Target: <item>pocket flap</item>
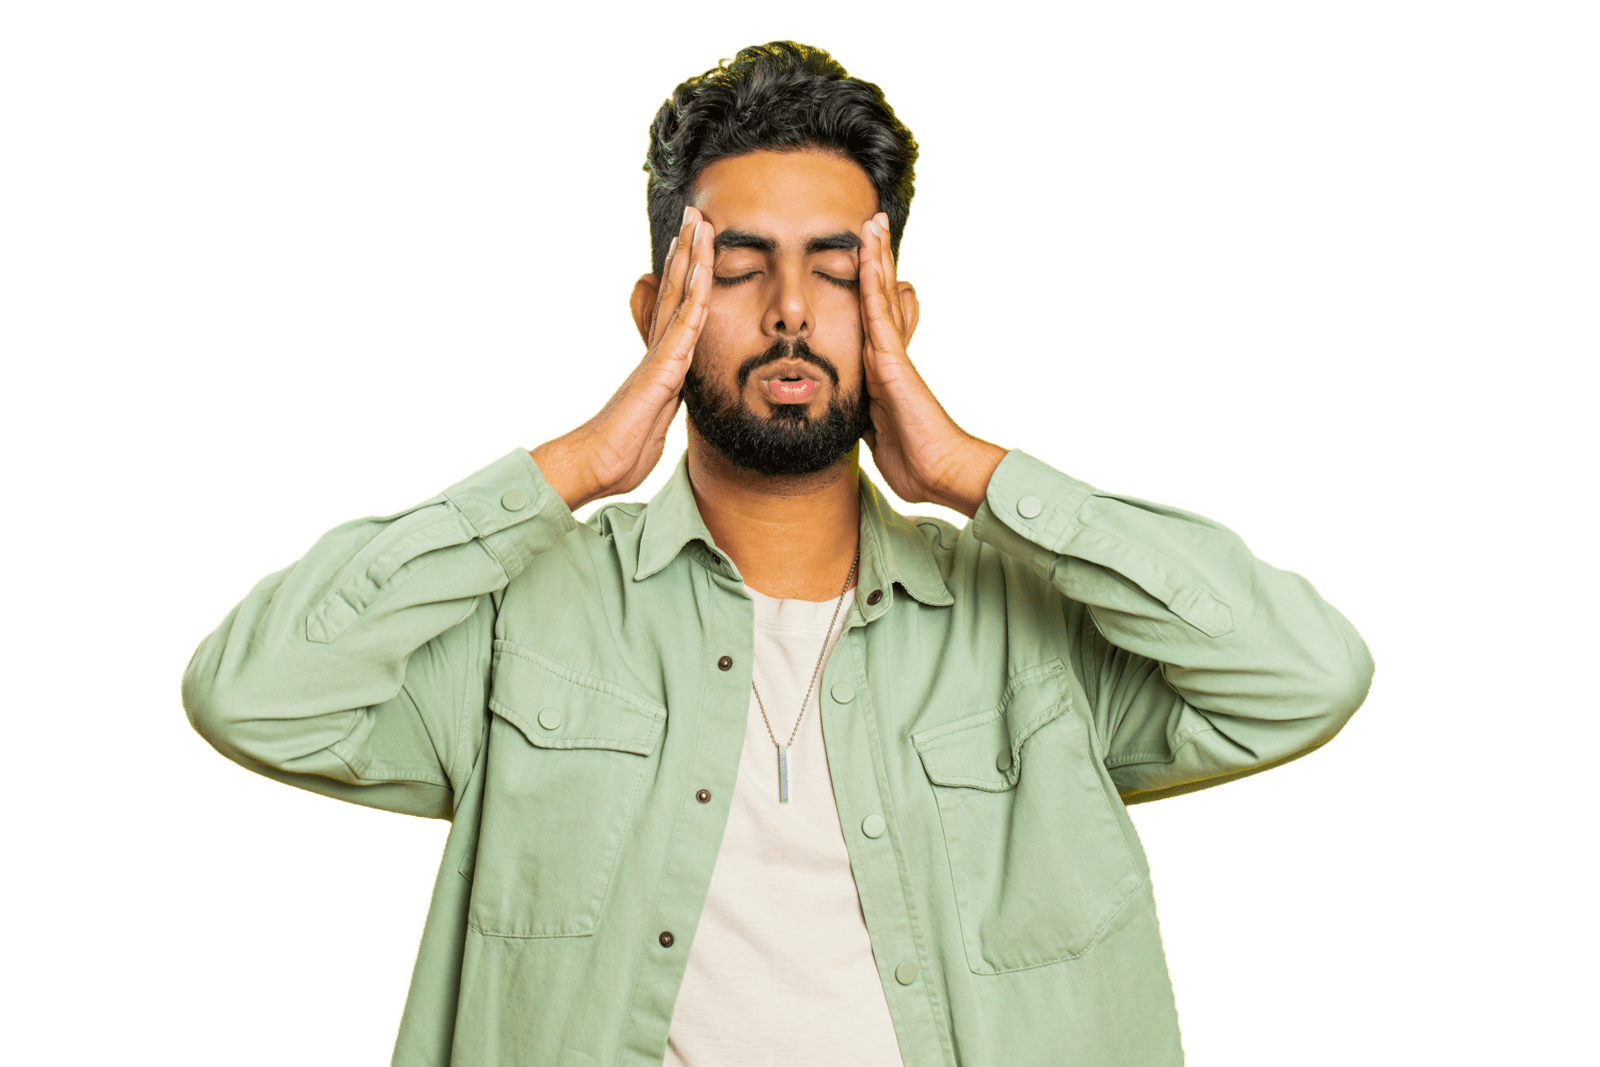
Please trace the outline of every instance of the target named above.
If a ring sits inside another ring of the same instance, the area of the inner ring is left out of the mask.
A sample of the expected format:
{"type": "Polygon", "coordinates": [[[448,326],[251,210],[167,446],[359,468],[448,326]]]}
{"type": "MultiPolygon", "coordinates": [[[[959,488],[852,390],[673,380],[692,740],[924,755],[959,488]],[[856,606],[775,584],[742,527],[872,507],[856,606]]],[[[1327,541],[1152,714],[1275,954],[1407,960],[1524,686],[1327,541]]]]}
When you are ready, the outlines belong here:
{"type": "Polygon", "coordinates": [[[528,648],[505,640],[494,641],[493,682],[489,708],[516,727],[532,745],[549,749],[607,749],[643,755],[653,752],[666,723],[666,708],[611,683],[572,671],[528,648]]]}
{"type": "Polygon", "coordinates": [[[965,787],[997,792],[1013,788],[1020,777],[1024,744],[1030,735],[1072,706],[1065,663],[1058,658],[1017,673],[1008,684],[999,707],[910,735],[912,744],[917,749],[929,779],[935,785],[965,787]]]}

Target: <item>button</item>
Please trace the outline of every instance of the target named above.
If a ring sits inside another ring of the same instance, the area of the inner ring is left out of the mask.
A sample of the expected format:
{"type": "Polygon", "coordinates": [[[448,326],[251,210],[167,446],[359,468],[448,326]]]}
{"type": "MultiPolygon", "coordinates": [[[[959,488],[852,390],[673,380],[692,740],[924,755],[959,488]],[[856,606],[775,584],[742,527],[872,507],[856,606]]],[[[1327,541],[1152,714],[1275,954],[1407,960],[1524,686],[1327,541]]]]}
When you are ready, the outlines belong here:
{"type": "Polygon", "coordinates": [[[724,655],[718,659],[717,664],[718,668],[725,672],[731,669],[733,665],[733,661],[731,657],[724,655]]]}
{"type": "Polygon", "coordinates": [[[560,727],[562,720],[559,710],[555,708],[545,708],[538,713],[537,720],[540,726],[547,730],[554,730],[560,727]]]}
{"type": "Polygon", "coordinates": [[[833,699],[838,703],[847,704],[853,700],[855,693],[853,686],[846,682],[838,682],[833,685],[830,691],[833,699]]]}
{"type": "Polygon", "coordinates": [[[876,605],[882,600],[882,590],[874,590],[866,597],[868,605],[876,605]]]}
{"type": "Polygon", "coordinates": [[[915,981],[919,973],[917,965],[913,962],[908,960],[898,965],[894,973],[896,980],[903,985],[910,985],[915,981]]]}
{"type": "Polygon", "coordinates": [[[513,489],[508,491],[502,496],[501,501],[503,508],[509,511],[520,511],[527,503],[527,496],[521,489],[513,489]]]}
{"type": "Polygon", "coordinates": [[[1037,517],[1042,512],[1042,502],[1036,496],[1026,495],[1017,502],[1017,511],[1022,517],[1030,519],[1037,517]]]}
{"type": "Polygon", "coordinates": [[[1011,767],[1013,762],[1011,750],[1007,748],[1001,751],[997,757],[996,762],[997,769],[1003,772],[1008,771],[1011,767]]]}
{"type": "Polygon", "coordinates": [[[704,804],[710,801],[712,794],[708,789],[702,788],[695,793],[695,797],[698,802],[704,804]]]}
{"type": "Polygon", "coordinates": [[[669,931],[664,931],[659,934],[658,941],[663,947],[670,948],[674,943],[674,935],[669,931]]]}
{"type": "Polygon", "coordinates": [[[880,838],[886,831],[886,823],[882,816],[877,814],[871,814],[862,821],[862,832],[868,837],[874,839],[880,838]]]}

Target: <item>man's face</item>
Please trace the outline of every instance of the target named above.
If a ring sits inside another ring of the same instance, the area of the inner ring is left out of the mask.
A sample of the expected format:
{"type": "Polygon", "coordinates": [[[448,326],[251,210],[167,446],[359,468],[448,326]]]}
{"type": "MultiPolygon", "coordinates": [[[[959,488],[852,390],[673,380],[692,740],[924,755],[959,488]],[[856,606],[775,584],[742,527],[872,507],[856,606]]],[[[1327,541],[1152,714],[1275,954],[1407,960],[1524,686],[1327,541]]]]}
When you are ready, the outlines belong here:
{"type": "Polygon", "coordinates": [[[814,473],[838,461],[870,426],[861,359],[863,336],[857,286],[859,229],[878,209],[876,194],[865,171],[853,161],[828,153],[806,150],[793,152],[760,151],[718,161],[700,173],[690,202],[715,229],[716,258],[708,318],[682,389],[687,414],[696,431],[735,465],[768,476],[814,473]]]}

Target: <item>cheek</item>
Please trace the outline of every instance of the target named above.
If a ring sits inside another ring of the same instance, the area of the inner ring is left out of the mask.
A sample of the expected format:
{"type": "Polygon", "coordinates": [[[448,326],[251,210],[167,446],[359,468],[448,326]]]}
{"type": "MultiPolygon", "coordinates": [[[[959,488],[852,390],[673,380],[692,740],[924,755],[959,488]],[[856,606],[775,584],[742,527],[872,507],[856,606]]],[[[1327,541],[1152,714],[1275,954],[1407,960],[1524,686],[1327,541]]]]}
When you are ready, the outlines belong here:
{"type": "Polygon", "coordinates": [[[724,350],[761,342],[761,308],[758,301],[751,300],[748,291],[713,289],[710,297],[707,318],[701,330],[702,345],[709,341],[712,347],[724,350]]]}
{"type": "Polygon", "coordinates": [[[727,374],[746,356],[765,346],[759,332],[759,323],[752,324],[735,309],[720,305],[714,293],[708,315],[701,329],[695,350],[694,363],[701,374],[719,378],[727,374]]]}
{"type": "Polygon", "coordinates": [[[845,291],[836,295],[831,294],[819,302],[818,324],[815,333],[815,346],[837,360],[842,373],[846,366],[854,366],[860,362],[860,351],[865,339],[858,301],[853,293],[845,291]]]}
{"type": "Polygon", "coordinates": [[[722,354],[734,349],[738,340],[738,331],[734,329],[736,320],[719,311],[714,302],[702,327],[696,347],[696,357],[698,361],[709,364],[716,361],[722,354]]]}

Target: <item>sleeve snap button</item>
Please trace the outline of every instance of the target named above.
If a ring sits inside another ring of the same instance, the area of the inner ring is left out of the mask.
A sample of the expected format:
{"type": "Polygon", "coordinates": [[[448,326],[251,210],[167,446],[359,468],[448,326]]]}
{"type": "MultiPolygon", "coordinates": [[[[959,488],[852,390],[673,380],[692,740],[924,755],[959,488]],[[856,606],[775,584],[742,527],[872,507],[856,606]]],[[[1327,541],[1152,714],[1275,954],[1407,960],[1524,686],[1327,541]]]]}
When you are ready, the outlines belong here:
{"type": "Polygon", "coordinates": [[[1035,518],[1042,512],[1042,503],[1038,497],[1031,495],[1025,495],[1017,503],[1017,511],[1022,517],[1030,519],[1035,518]]]}
{"type": "Polygon", "coordinates": [[[526,494],[521,489],[514,489],[506,492],[501,499],[501,503],[504,509],[510,511],[518,511],[525,507],[527,500],[526,494]]]}

